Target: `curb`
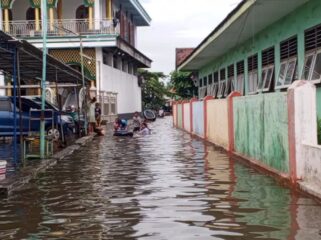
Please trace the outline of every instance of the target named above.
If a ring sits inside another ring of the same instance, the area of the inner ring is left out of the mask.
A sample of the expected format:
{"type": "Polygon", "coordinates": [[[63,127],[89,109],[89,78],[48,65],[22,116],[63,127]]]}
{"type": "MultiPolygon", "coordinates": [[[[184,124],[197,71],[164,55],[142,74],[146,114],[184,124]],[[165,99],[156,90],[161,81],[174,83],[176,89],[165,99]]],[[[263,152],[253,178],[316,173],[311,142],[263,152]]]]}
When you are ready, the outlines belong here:
{"type": "Polygon", "coordinates": [[[2,181],[0,181],[0,197],[8,197],[11,193],[20,189],[26,184],[37,177],[41,173],[45,172],[49,168],[53,167],[55,165],[61,160],[70,155],[76,150],[92,141],[95,135],[96,134],[91,134],[93,135],[83,137],[79,139],[73,144],[62,150],[53,155],[51,158],[47,159],[40,160],[38,166],[29,166],[21,169],[17,174],[13,175],[2,181]]]}

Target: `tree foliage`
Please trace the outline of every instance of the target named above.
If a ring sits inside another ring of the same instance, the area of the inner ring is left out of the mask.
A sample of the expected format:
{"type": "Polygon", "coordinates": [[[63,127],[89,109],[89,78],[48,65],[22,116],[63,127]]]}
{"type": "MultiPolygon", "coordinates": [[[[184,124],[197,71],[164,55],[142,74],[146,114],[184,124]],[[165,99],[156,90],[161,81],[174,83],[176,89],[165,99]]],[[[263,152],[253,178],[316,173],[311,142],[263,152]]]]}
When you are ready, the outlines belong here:
{"type": "Polygon", "coordinates": [[[146,108],[158,110],[159,109],[165,105],[165,96],[168,95],[165,85],[161,80],[165,78],[167,76],[160,72],[150,72],[146,70],[139,70],[139,77],[142,81],[141,90],[142,88],[142,96],[143,108],[147,109],[146,108]]]}
{"type": "Polygon", "coordinates": [[[187,99],[192,98],[195,94],[196,96],[197,89],[194,85],[194,84],[191,78],[190,74],[192,73],[188,72],[173,71],[170,75],[170,82],[167,88],[171,88],[173,93],[174,97],[178,99],[187,99]]]}

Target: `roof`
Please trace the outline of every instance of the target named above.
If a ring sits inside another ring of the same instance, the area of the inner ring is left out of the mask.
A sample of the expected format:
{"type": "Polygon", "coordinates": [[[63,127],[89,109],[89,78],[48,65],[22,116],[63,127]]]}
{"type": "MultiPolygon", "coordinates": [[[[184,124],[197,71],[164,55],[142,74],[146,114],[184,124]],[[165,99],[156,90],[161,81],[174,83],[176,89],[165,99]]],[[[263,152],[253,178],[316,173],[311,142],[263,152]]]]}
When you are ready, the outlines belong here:
{"type": "Polygon", "coordinates": [[[179,66],[178,69],[184,71],[195,71],[208,64],[215,59],[223,55],[240,44],[248,40],[253,36],[263,30],[270,25],[293,11],[300,6],[309,1],[310,0],[275,0],[271,1],[263,0],[243,0],[233,11],[229,13],[225,19],[209,34],[179,66]]]}
{"type": "MultiPolygon", "coordinates": [[[[29,43],[25,41],[20,41],[1,31],[0,32],[0,70],[9,73],[10,75],[14,75],[14,69],[13,65],[14,59],[14,51],[17,50],[19,58],[19,67],[20,75],[21,79],[30,80],[40,80],[42,76],[43,52],[29,43]]],[[[47,81],[54,82],[57,80],[58,83],[82,83],[82,74],[78,71],[65,64],[48,54],[47,55],[47,81]]],[[[89,81],[89,79],[85,77],[85,81],[89,81]]]]}
{"type": "Polygon", "coordinates": [[[121,1],[122,6],[129,10],[133,15],[134,21],[135,22],[137,26],[149,26],[151,21],[151,18],[143,7],[140,3],[139,0],[129,0],[125,1],[121,1]]]}
{"type": "Polygon", "coordinates": [[[176,70],[178,66],[193,52],[194,48],[176,48],[176,70]]]}

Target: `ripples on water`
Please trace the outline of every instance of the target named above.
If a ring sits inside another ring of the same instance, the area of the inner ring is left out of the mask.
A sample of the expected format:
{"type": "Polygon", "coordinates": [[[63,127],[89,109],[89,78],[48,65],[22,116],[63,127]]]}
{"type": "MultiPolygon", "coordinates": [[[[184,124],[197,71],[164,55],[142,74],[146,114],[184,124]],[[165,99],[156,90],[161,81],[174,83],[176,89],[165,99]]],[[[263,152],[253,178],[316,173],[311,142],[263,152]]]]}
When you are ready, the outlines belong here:
{"type": "Polygon", "coordinates": [[[48,171],[24,189],[16,193],[8,199],[2,200],[0,204],[0,239],[158,239],[207,239],[293,239],[312,240],[321,239],[318,233],[321,228],[321,207],[308,198],[296,195],[289,190],[281,187],[269,177],[263,176],[231,159],[223,153],[183,132],[171,128],[171,118],[166,118],[152,124],[153,134],[147,137],[133,138],[114,138],[109,135],[104,138],[98,138],[90,145],[80,150],[48,171]]]}

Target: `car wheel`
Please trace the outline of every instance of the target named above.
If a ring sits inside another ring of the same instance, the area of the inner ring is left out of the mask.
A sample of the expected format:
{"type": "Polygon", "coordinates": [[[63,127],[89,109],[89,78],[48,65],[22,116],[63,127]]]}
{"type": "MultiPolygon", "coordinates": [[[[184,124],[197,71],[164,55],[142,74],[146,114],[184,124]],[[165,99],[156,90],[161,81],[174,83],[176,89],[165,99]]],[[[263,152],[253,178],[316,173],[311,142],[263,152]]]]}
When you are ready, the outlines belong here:
{"type": "Polygon", "coordinates": [[[51,127],[47,129],[47,135],[53,139],[54,141],[58,141],[60,138],[60,134],[59,130],[55,129],[57,128],[51,128],[51,127]]]}

